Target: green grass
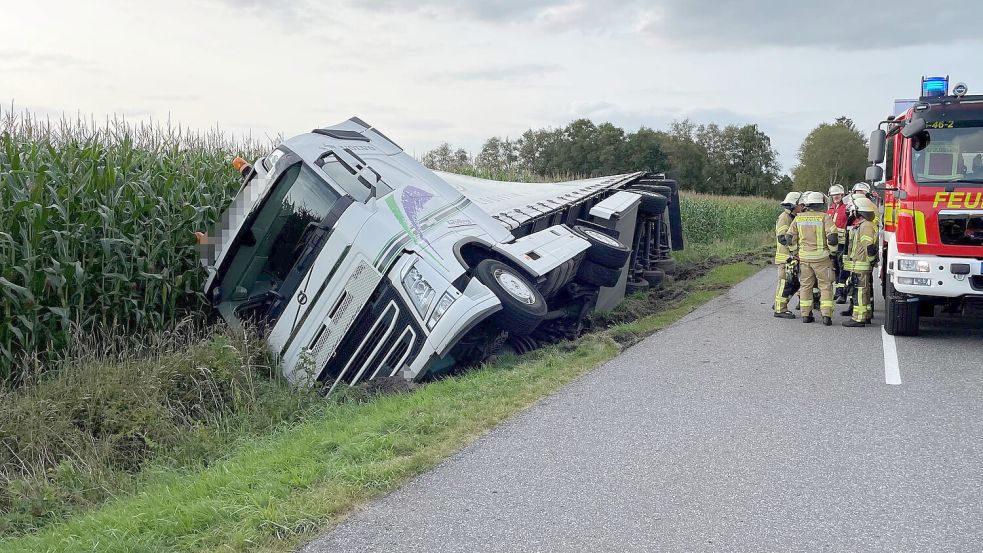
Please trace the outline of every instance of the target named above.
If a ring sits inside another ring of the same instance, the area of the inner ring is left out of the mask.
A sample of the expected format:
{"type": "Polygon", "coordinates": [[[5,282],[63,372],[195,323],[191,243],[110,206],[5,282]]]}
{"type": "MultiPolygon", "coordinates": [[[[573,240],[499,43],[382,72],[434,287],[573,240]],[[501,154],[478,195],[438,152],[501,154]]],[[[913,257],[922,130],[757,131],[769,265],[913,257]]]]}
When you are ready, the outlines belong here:
{"type": "Polygon", "coordinates": [[[245,443],[223,459],[199,470],[164,468],[149,471],[140,490],[88,513],[49,527],[36,534],[0,541],[3,552],[283,551],[344,517],[352,508],[394,488],[440,461],[494,426],[616,355],[627,336],[635,340],[665,327],[760,268],[746,262],[717,267],[688,285],[689,294],[661,312],[587,335],[574,343],[557,344],[518,358],[506,358],[478,370],[436,382],[405,394],[365,397],[356,392],[327,401],[306,422],[245,443]]]}

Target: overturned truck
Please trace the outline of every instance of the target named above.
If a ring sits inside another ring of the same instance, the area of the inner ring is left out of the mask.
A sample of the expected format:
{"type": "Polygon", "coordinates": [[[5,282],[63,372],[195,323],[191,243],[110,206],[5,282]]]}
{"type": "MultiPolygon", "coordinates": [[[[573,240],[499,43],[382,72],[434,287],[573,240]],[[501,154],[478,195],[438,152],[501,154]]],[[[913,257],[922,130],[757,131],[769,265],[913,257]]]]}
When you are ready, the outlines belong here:
{"type": "Polygon", "coordinates": [[[206,295],[224,319],[235,327],[250,321],[264,331],[270,348],[280,358],[285,376],[296,383],[322,383],[327,389],[390,377],[420,381],[484,359],[503,350],[524,352],[543,342],[576,337],[593,309],[612,309],[629,293],[658,285],[673,265],[668,252],[683,248],[676,182],[643,172],[549,184],[499,182],[428,170],[375,128],[355,117],[341,124],[293,137],[253,163],[236,158],[243,184],[217,227],[205,240],[206,295]]]}

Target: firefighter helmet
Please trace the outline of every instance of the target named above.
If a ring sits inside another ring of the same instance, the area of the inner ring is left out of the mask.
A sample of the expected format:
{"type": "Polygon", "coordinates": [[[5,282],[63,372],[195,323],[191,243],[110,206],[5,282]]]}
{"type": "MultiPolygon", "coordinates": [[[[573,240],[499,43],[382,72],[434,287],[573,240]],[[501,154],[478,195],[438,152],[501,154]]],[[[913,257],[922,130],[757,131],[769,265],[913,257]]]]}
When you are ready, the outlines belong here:
{"type": "Polygon", "coordinates": [[[828,192],[829,196],[838,195],[836,194],[842,195],[846,193],[843,187],[837,184],[830,186],[828,192]]]}
{"type": "Polygon", "coordinates": [[[820,192],[810,192],[803,196],[806,196],[805,203],[811,208],[818,209],[817,205],[818,206],[825,206],[826,201],[826,197],[820,192]]]}
{"type": "Polygon", "coordinates": [[[867,194],[871,192],[871,188],[867,183],[863,182],[857,182],[852,188],[852,192],[855,193],[859,192],[863,194],[867,194]]]}
{"type": "Polygon", "coordinates": [[[855,206],[857,211],[861,213],[867,213],[872,214],[876,211],[876,207],[874,203],[869,199],[863,196],[859,196],[854,198],[853,202],[855,206]]]}
{"type": "Polygon", "coordinates": [[[802,205],[806,205],[807,203],[807,197],[813,192],[809,191],[804,191],[806,192],[801,193],[800,198],[799,196],[798,204],[802,205]]]}
{"type": "Polygon", "coordinates": [[[788,205],[795,206],[799,201],[801,193],[797,192],[789,192],[781,203],[781,205],[788,205]]]}

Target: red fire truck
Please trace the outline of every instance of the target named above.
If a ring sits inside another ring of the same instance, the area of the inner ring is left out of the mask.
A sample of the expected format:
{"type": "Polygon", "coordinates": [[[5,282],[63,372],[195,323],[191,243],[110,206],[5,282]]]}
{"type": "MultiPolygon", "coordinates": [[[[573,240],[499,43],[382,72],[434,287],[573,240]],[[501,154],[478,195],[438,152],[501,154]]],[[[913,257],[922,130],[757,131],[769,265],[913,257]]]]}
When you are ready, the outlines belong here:
{"type": "Polygon", "coordinates": [[[885,330],[892,335],[908,336],[918,334],[920,317],[935,316],[941,313],[980,316],[983,312],[983,95],[969,95],[966,84],[957,83],[949,92],[949,77],[923,77],[921,97],[910,106],[881,123],[871,136],[867,180],[883,183],[875,187],[883,195],[880,264],[882,289],[885,300],[885,330]]]}

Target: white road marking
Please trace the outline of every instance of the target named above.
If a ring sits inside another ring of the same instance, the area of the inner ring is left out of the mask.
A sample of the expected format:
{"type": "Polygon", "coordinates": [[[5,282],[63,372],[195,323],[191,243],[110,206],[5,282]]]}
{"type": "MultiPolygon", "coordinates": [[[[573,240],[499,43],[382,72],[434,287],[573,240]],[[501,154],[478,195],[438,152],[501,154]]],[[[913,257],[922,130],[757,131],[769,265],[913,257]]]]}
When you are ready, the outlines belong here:
{"type": "Polygon", "coordinates": [[[901,378],[895,337],[887,333],[882,325],[882,338],[884,357],[884,363],[885,383],[891,385],[899,385],[902,383],[901,378]]]}

